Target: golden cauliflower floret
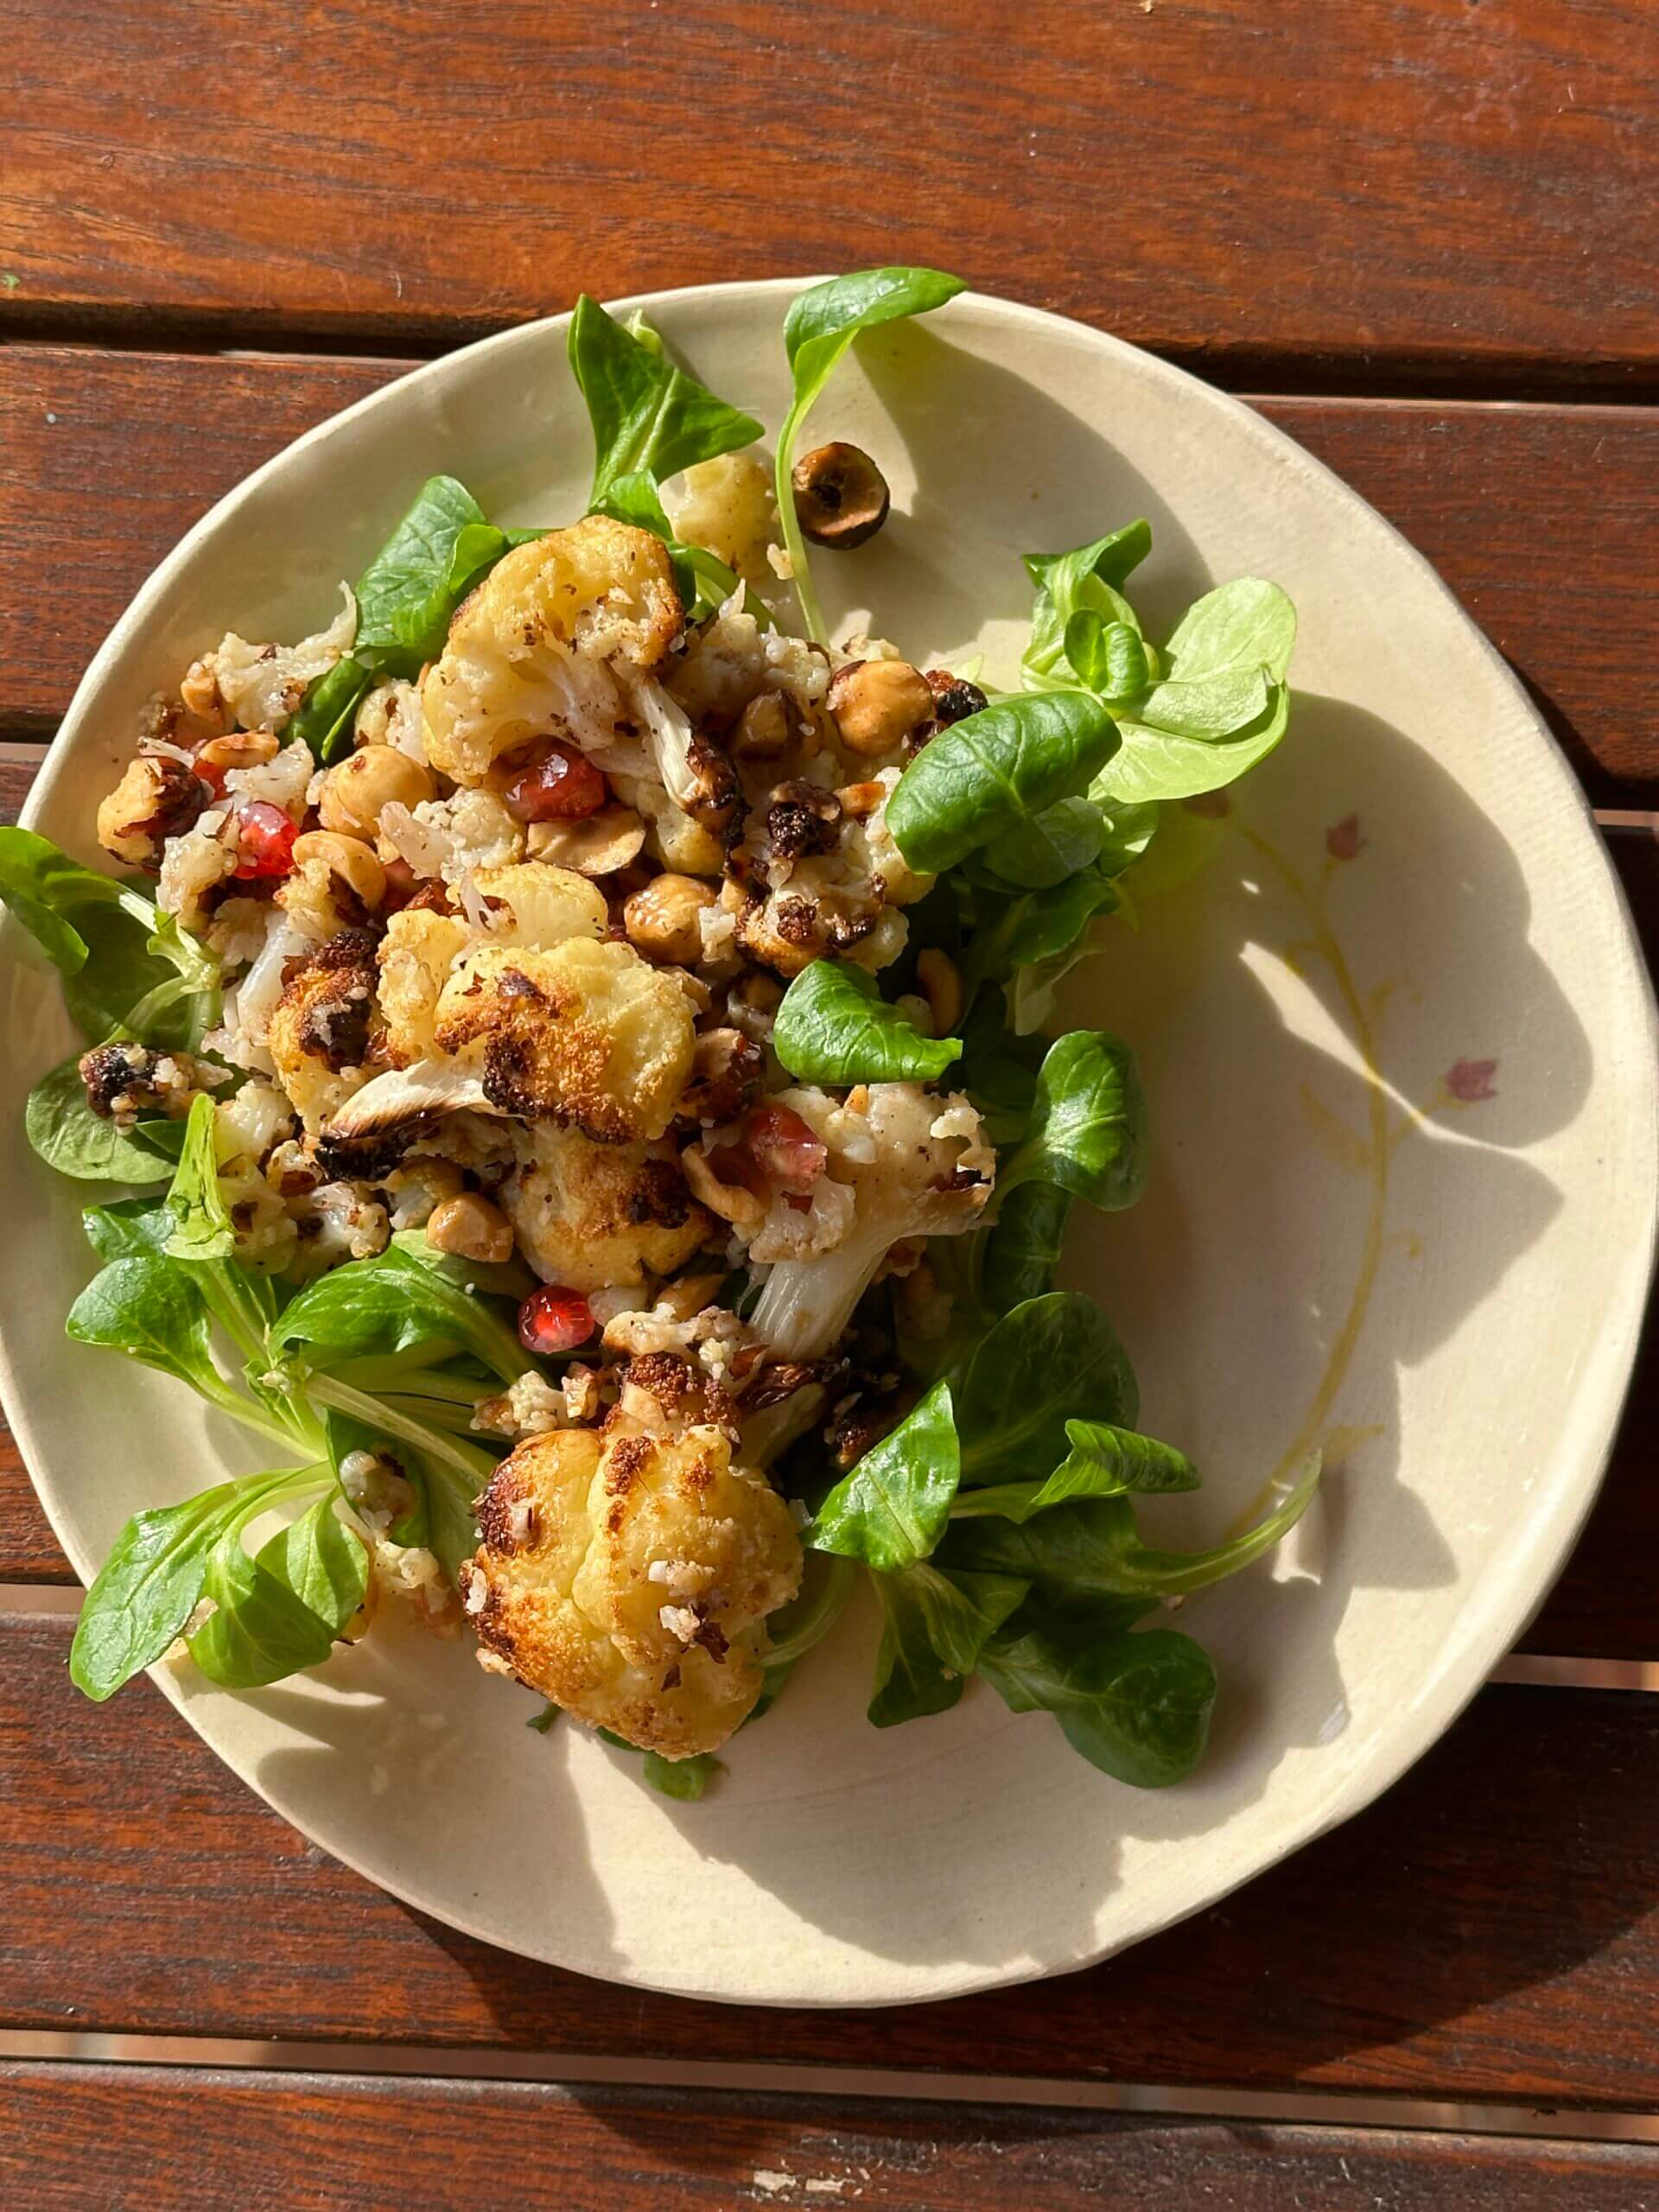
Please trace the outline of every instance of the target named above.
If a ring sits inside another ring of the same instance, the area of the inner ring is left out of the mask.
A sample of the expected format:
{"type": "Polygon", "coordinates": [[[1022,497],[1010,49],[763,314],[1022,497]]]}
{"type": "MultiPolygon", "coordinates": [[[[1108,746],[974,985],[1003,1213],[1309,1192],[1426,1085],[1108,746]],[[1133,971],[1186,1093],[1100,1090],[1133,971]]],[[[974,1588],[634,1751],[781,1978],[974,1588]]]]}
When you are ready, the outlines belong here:
{"type": "Polygon", "coordinates": [[[385,1023],[385,1042],[389,1059],[397,1067],[409,1066],[435,1052],[434,1029],[438,999],[454,961],[474,940],[475,933],[463,918],[416,907],[391,914],[379,950],[379,1002],[385,1023]]]}
{"type": "Polygon", "coordinates": [[[477,1065],[487,1098],[502,1111],[532,1119],[544,1115],[571,1122],[603,1142],[652,1141],[666,1130],[691,1067],[695,1039],[688,999],[674,972],[654,969],[627,944],[571,938],[549,950],[484,945],[456,962],[439,998],[435,1033],[437,1047],[477,1065]]]}
{"type": "Polygon", "coordinates": [[[479,893],[491,905],[500,902],[490,918],[491,941],[546,950],[570,938],[601,938],[608,927],[609,915],[604,895],[593,882],[574,870],[549,862],[531,861],[476,872],[474,881],[479,893]]]}
{"type": "Polygon", "coordinates": [[[456,613],[444,652],[426,677],[422,695],[427,758],[461,784],[478,784],[499,754],[537,736],[563,733],[581,744],[601,747],[612,740],[624,702],[610,669],[645,674],[659,667],[682,631],[684,615],[667,550],[652,534],[597,514],[509,551],[456,613]]]}
{"type": "Polygon", "coordinates": [[[641,1283],[647,1272],[660,1276],[674,1273],[697,1250],[714,1227],[709,1214],[692,1198],[677,1158],[668,1147],[597,1143],[579,1130],[542,1123],[522,1132],[518,1165],[496,1195],[514,1228],[520,1252],[542,1278],[584,1293],[641,1283]]]}
{"type": "Polygon", "coordinates": [[[281,1085],[309,1133],[314,1133],[368,1077],[366,1066],[375,1014],[376,963],[373,935],[365,931],[345,931],[321,944],[286,982],[270,1022],[266,1041],[281,1085]]]}
{"type": "Polygon", "coordinates": [[[213,793],[188,766],[168,755],[145,756],[130,760],[115,788],[100,802],[97,815],[97,834],[104,849],[131,866],[154,868],[159,865],[165,841],[189,830],[213,793]]]}
{"type": "Polygon", "coordinates": [[[580,1719],[673,1759],[718,1749],[753,1707],[761,1688],[766,1616],[796,1595],[801,1572],[800,1544],[788,1509],[761,1475],[732,1465],[730,1443],[718,1427],[693,1425],[662,1437],[630,1433],[619,1423],[606,1433],[566,1429],[529,1439],[502,1461],[479,1507],[482,1545],[460,1573],[463,1605],[480,1639],[521,1681],[580,1719]]]}

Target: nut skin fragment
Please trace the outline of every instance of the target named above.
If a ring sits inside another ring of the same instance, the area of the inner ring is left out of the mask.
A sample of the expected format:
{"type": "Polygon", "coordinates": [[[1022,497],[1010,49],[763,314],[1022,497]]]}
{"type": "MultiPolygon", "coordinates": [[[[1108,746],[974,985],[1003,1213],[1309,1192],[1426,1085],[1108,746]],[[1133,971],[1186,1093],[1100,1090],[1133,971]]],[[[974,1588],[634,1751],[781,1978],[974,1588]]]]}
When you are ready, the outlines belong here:
{"type": "Polygon", "coordinates": [[[925,678],[909,664],[898,660],[868,660],[848,664],[837,671],[829,686],[828,702],[843,747],[857,756],[875,759],[893,754],[924,724],[936,717],[935,699],[925,678]]]}
{"type": "Polygon", "coordinates": [[[889,486],[874,461],[861,449],[846,442],[832,442],[802,456],[794,466],[791,479],[797,515],[804,535],[812,543],[830,549],[851,550],[866,543],[886,523],[891,506],[889,486]]]}

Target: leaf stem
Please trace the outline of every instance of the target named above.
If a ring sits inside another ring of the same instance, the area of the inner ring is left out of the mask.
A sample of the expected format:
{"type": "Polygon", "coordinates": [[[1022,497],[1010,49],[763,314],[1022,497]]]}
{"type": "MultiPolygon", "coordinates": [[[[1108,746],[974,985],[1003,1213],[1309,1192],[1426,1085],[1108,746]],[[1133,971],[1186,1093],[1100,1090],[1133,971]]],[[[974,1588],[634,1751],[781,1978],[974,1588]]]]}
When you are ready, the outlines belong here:
{"type": "Polygon", "coordinates": [[[802,614],[810,639],[825,648],[830,644],[828,629],[816,594],[795,505],[791,474],[792,448],[805,411],[798,404],[791,408],[780,431],[776,449],[775,481],[779,524],[802,614]]]}

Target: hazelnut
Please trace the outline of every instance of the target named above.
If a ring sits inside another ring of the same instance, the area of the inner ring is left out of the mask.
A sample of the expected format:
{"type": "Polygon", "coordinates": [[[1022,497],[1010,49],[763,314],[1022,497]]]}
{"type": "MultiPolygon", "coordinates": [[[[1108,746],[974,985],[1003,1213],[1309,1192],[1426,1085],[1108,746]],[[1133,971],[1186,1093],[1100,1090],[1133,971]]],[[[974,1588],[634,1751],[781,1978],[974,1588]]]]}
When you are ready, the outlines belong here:
{"type": "Polygon", "coordinates": [[[699,917],[715,904],[718,894],[714,885],[687,875],[665,872],[631,895],[623,907],[624,927],[629,941],[650,958],[690,967],[702,958],[702,939],[699,917]]]}
{"type": "Polygon", "coordinates": [[[280,747],[276,734],[267,729],[247,732],[235,731],[209,739],[196,749],[195,758],[198,767],[224,773],[264,765],[275,758],[280,747]]]}
{"type": "Polygon", "coordinates": [[[386,892],[386,871],[370,846],[359,839],[327,831],[305,833],[295,841],[292,855],[296,869],[302,869],[308,862],[321,861],[346,885],[365,908],[373,909],[381,905],[386,892]]]}
{"type": "Polygon", "coordinates": [[[477,1192],[465,1192],[442,1201],[428,1218],[425,1232],[427,1243],[432,1249],[481,1262],[502,1262],[512,1257],[514,1239],[512,1226],[499,1208],[477,1192]]]}
{"type": "Polygon", "coordinates": [[[632,863],[644,847],[646,828],[641,817],[631,808],[611,804],[586,817],[543,820],[531,824],[526,836],[529,856],[569,868],[590,878],[610,875],[632,863]]]}
{"type": "Polygon", "coordinates": [[[899,660],[866,660],[845,664],[831,679],[827,699],[843,747],[857,755],[876,759],[897,752],[914,730],[935,715],[934,696],[925,677],[909,664],[899,660]]]}
{"type": "Polygon", "coordinates": [[[813,450],[797,461],[791,477],[796,511],[803,532],[812,543],[827,548],[852,549],[865,543],[885,523],[890,509],[890,492],[882,474],[867,454],[848,442],[836,442],[813,450]]]}
{"type": "Polygon", "coordinates": [[[325,772],[317,807],[324,829],[354,837],[369,840],[376,835],[382,809],[393,800],[411,807],[435,796],[437,786],[429,769],[391,745],[370,744],[353,753],[325,772]]]}
{"type": "Polygon", "coordinates": [[[713,1126],[734,1120],[759,1089],[766,1065],[762,1048],[735,1027],[718,1027],[701,1033],[696,1041],[691,1073],[676,1110],[684,1119],[713,1126]]]}
{"type": "Polygon", "coordinates": [[[926,999],[936,1038],[953,1035],[963,1010],[963,986],[956,965],[942,950],[929,947],[918,955],[916,965],[917,979],[926,999]]]}
{"type": "Polygon", "coordinates": [[[840,787],[836,793],[844,817],[855,820],[865,820],[880,809],[887,796],[886,786],[880,780],[866,780],[840,787]]]}

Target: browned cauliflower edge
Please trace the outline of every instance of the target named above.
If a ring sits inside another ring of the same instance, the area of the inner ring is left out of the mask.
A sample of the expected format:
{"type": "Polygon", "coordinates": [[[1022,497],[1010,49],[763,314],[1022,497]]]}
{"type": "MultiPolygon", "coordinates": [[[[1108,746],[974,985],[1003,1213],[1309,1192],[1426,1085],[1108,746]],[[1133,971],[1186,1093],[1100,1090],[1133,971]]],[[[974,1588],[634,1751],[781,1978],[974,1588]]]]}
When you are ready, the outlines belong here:
{"type": "Polygon", "coordinates": [[[803,1554],[790,1510],[761,1475],[733,1464],[730,1440],[716,1425],[693,1425],[654,1436],[619,1421],[605,1430],[559,1430],[527,1440],[501,1462],[478,1508],[482,1544],[459,1574],[463,1606],[485,1649],[501,1668],[578,1719],[673,1760],[716,1750],[753,1708],[762,1688],[766,1617],[796,1595],[803,1554]]]}

